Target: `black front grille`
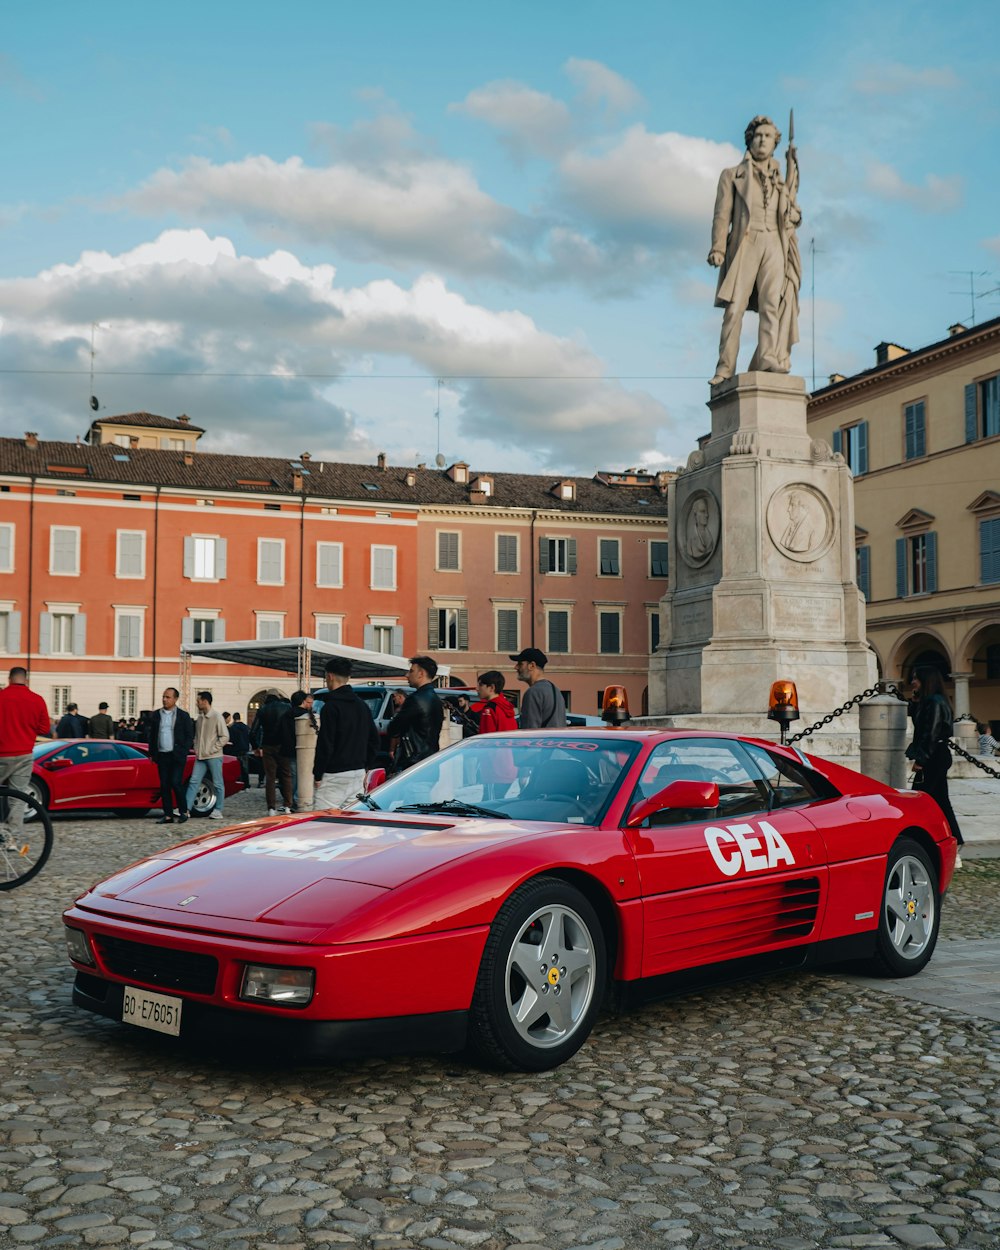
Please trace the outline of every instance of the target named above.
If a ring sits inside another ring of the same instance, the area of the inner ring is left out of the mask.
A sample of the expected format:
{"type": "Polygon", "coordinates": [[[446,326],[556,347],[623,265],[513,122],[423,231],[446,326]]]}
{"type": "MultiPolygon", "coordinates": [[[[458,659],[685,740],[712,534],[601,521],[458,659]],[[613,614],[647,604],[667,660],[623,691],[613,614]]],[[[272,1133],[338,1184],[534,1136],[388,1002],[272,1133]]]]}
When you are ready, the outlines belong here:
{"type": "Polygon", "coordinates": [[[94,935],[99,956],[109,971],[125,979],[176,990],[204,994],[213,994],[218,974],[218,962],[215,957],[176,949],[139,943],[106,935],[94,935]]]}

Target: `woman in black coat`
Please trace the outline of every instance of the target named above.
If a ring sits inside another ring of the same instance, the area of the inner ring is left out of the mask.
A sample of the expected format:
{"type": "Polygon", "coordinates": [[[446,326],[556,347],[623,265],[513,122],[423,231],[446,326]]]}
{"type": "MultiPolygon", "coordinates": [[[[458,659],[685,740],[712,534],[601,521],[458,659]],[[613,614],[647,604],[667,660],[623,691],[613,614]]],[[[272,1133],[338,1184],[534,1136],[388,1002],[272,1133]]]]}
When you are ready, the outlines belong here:
{"type": "Polygon", "coordinates": [[[944,691],[943,683],[939,670],[932,668],[924,668],[914,672],[911,678],[912,697],[909,707],[909,714],[914,721],[913,740],[906,750],[906,757],[913,762],[913,788],[928,793],[940,806],[960,848],[964,840],[949,798],[947,774],[952,762],[952,756],[947,745],[953,731],[953,713],[944,691]]]}

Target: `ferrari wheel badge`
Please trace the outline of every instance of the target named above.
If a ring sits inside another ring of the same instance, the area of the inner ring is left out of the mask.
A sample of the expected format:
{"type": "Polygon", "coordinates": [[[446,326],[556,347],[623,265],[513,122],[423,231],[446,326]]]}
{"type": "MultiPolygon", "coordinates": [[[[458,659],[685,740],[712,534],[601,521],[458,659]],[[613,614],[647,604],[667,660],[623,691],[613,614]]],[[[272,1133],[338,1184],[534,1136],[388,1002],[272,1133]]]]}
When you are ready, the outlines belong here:
{"type": "Polygon", "coordinates": [[[560,977],[560,971],[556,966],[549,969],[547,976],[547,980],[550,985],[554,986],[558,984],[560,977]]]}

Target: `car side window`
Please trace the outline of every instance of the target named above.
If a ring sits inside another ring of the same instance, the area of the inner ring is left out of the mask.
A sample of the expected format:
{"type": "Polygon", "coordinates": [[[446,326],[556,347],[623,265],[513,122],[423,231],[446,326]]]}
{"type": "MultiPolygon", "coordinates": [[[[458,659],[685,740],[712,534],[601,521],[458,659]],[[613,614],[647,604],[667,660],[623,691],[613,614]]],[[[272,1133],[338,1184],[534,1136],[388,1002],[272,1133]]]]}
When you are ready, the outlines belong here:
{"type": "Polygon", "coordinates": [[[658,793],[677,780],[714,782],[719,788],[719,806],[714,809],[666,809],[653,815],[649,825],[657,827],[703,820],[707,823],[768,810],[769,792],[760,777],[751,772],[738,744],[728,740],[700,739],[677,739],[660,745],[651,752],[636,787],[629,806],[658,793]]]}
{"type": "Polygon", "coordinates": [[[764,748],[753,744],[744,744],[745,749],[762,772],[772,793],[772,806],[776,808],[793,806],[807,803],[830,796],[821,792],[815,782],[804,769],[781,756],[770,752],[764,748]]]}
{"type": "Polygon", "coordinates": [[[119,743],[116,747],[117,757],[127,760],[138,760],[149,759],[147,754],[125,744],[119,743]]]}
{"type": "Polygon", "coordinates": [[[74,765],[84,763],[107,762],[118,758],[117,747],[112,743],[88,742],[86,743],[75,743],[59,753],[59,758],[68,758],[74,765]]]}

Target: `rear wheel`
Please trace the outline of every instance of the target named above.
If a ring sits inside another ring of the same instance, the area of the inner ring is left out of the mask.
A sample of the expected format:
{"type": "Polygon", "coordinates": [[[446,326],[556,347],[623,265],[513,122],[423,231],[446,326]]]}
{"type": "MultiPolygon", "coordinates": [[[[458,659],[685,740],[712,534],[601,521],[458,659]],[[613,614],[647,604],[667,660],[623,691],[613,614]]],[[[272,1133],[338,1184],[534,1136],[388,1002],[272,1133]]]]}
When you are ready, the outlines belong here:
{"type": "Polygon", "coordinates": [[[198,787],[191,805],[191,814],[198,817],[207,817],[217,805],[217,796],[213,785],[206,778],[198,787]]]}
{"type": "Polygon", "coordinates": [[[937,873],[926,850],[915,840],[903,837],[896,842],[889,853],[879,921],[875,954],[869,965],[876,974],[895,977],[906,977],[920,972],[930,960],[937,942],[940,919],[940,898],[937,873]]]}
{"type": "Polygon", "coordinates": [[[29,782],[28,793],[0,786],[0,890],[10,890],[31,880],[42,868],[50,855],[53,844],[52,825],[46,808],[39,800],[39,786],[29,782]],[[30,829],[25,827],[30,820],[30,829]]]}
{"type": "Polygon", "coordinates": [[[589,1035],[603,998],[607,974],[606,946],[601,924],[590,902],[579,890],[555,878],[541,877],[523,884],[501,907],[487,939],[470,1013],[470,1041],[475,1052],[492,1065],[507,1070],[540,1071],[558,1066],[575,1054],[589,1035]]]}

